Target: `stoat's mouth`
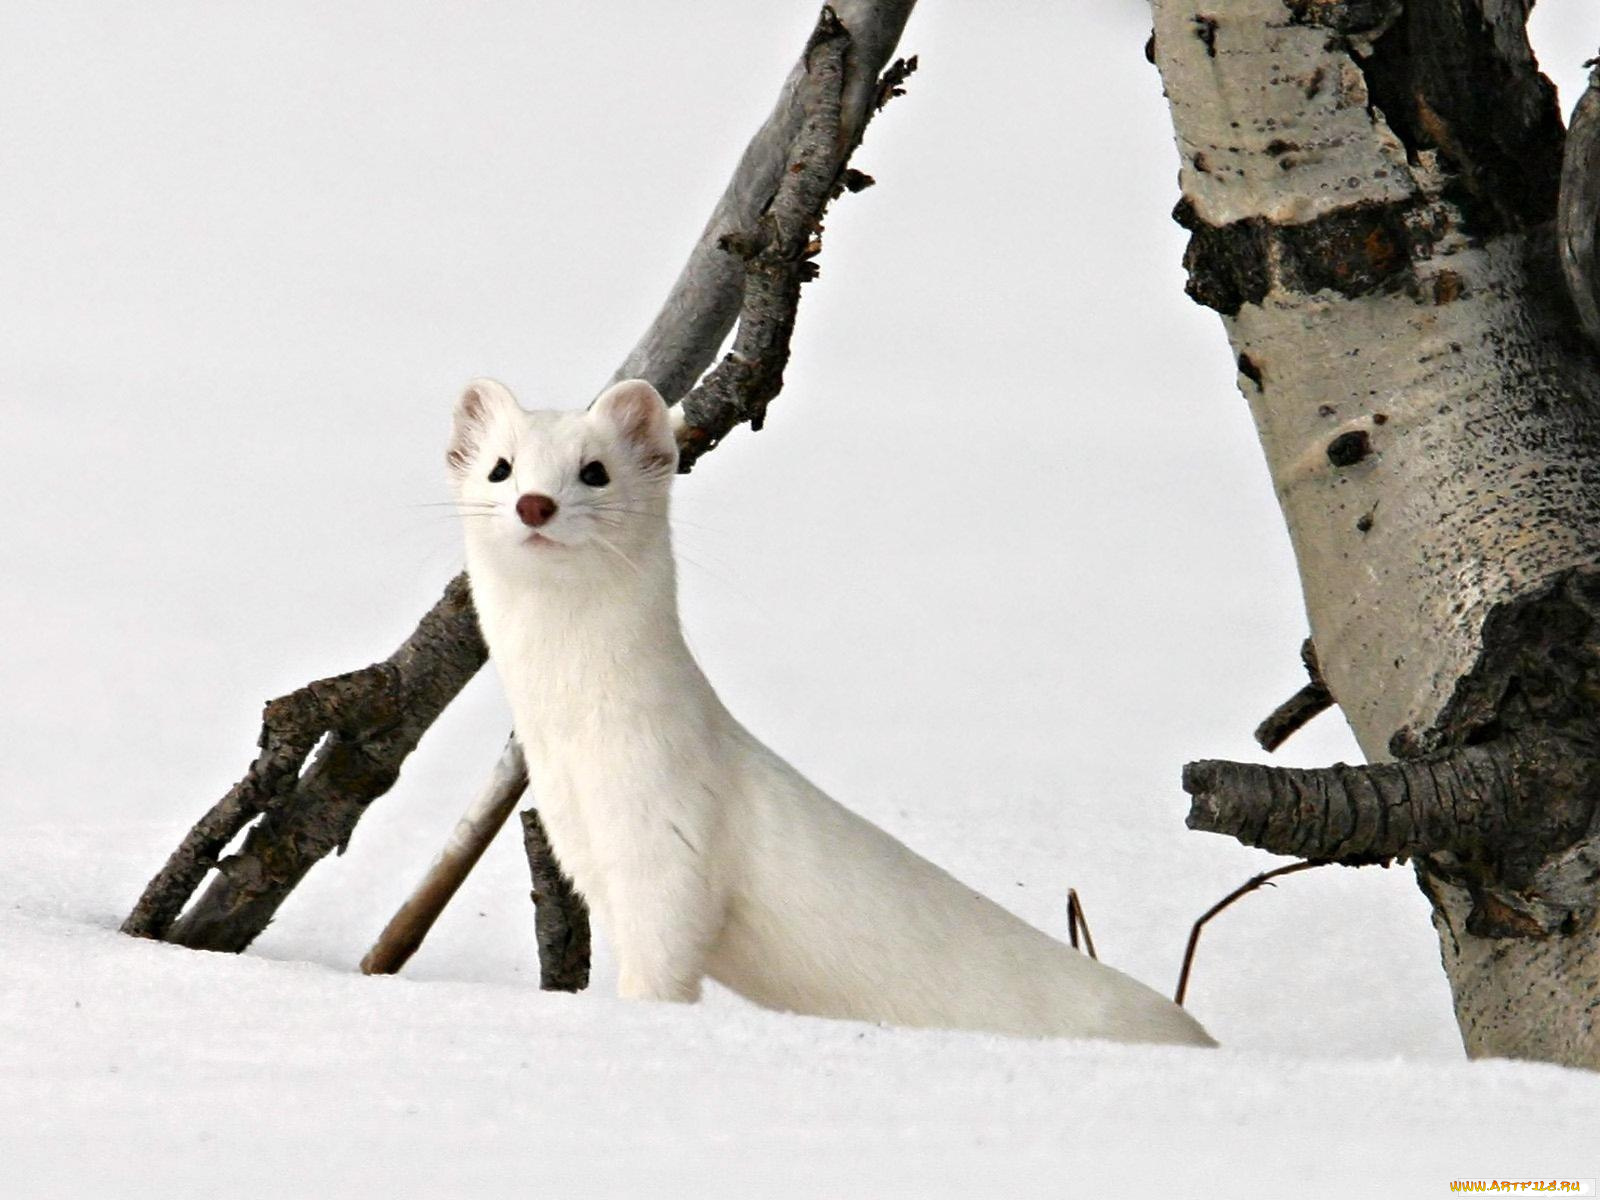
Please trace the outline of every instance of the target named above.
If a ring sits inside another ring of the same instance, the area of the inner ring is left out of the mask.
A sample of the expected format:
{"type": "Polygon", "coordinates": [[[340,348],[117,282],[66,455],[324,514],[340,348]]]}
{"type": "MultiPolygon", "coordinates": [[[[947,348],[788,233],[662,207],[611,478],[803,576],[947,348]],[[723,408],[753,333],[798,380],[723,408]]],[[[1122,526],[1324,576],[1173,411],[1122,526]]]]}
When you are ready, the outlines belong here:
{"type": "Polygon", "coordinates": [[[524,540],[524,544],[537,546],[542,545],[556,547],[564,547],[565,544],[557,541],[539,532],[535,531],[524,540]]]}

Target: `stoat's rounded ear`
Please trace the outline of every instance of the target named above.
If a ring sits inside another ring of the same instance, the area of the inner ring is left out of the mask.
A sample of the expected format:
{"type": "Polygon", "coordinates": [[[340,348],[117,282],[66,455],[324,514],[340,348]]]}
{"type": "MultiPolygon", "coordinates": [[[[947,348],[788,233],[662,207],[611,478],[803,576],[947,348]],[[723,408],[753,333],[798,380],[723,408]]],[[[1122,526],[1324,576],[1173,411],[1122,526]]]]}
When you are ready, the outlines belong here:
{"type": "Polygon", "coordinates": [[[668,408],[663,398],[648,381],[630,378],[612,385],[595,400],[590,410],[591,416],[609,426],[619,440],[632,454],[641,470],[671,473],[677,467],[677,447],[668,408]]]}
{"type": "Polygon", "coordinates": [[[452,434],[446,457],[449,467],[458,476],[465,473],[473,461],[485,435],[498,415],[519,412],[520,408],[510,391],[503,385],[493,379],[479,378],[471,381],[456,400],[453,413],[452,434]]]}

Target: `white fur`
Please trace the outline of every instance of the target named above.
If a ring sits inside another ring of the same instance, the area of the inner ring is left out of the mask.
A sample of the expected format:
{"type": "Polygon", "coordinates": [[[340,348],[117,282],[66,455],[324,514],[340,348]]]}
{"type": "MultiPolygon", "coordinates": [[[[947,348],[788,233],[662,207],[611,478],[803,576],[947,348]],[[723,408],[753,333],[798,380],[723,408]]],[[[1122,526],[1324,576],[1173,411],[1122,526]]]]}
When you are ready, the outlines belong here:
{"type": "Polygon", "coordinates": [[[707,975],[767,1008],[895,1024],[1212,1045],[1198,1022],[1156,992],[1027,925],[822,793],[748,732],[726,711],[684,644],[677,613],[675,573],[667,516],[676,456],[669,413],[650,385],[634,380],[610,388],[588,412],[524,412],[501,385],[480,379],[458,401],[451,461],[465,526],[469,572],[481,626],[510,701],[538,806],[559,860],[607,930],[619,959],[621,995],[693,1002],[707,975]],[[559,510],[532,544],[513,506],[524,492],[557,500],[559,510]],[[579,482],[579,468],[594,459],[604,463],[612,482],[598,489],[579,482]],[[513,465],[510,479],[492,484],[486,477],[501,457],[513,465]]]}

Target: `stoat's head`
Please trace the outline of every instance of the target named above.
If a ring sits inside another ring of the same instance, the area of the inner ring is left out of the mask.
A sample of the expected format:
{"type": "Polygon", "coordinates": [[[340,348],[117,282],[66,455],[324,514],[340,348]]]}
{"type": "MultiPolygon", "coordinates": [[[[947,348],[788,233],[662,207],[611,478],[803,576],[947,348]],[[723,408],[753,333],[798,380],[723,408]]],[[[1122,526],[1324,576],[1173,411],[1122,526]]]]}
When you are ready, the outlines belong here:
{"type": "Polygon", "coordinates": [[[488,555],[507,567],[557,575],[583,573],[601,560],[613,566],[636,566],[644,552],[667,543],[668,499],[677,464],[677,450],[667,405],[653,387],[643,380],[625,380],[610,387],[585,411],[524,411],[506,388],[491,379],[473,380],[456,402],[447,459],[472,558],[488,555]]]}

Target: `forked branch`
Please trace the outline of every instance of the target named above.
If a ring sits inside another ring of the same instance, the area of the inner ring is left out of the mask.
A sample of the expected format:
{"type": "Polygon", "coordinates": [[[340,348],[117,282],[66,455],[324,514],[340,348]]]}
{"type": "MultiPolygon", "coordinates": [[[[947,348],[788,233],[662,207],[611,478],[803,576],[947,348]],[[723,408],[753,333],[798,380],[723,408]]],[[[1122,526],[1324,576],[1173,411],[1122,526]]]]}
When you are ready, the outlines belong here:
{"type": "Polygon", "coordinates": [[[200,819],[145,890],[122,927],[124,933],[208,949],[241,950],[265,927],[281,902],[315,861],[346,844],[367,803],[391,788],[402,763],[439,714],[484,662],[487,654],[472,613],[465,575],[456,577],[413,632],[389,658],[358,671],[314,683],[266,704],[259,744],[261,752],[238,784],[200,819]],[[193,912],[179,922],[184,904],[212,866],[218,875],[193,912]],[[218,861],[217,856],[247,823],[260,816],[237,855],[218,861]],[[321,740],[309,767],[304,764],[321,740]]]}
{"type": "MultiPolygon", "coordinates": [[[[460,575],[395,654],[373,667],[305,688],[267,706],[258,757],[239,784],[196,824],[148,887],[123,926],[125,932],[208,949],[242,951],[264,928],[313,863],[346,844],[366,805],[391,787],[404,760],[439,714],[487,659],[464,575],[460,575]],[[187,914],[178,914],[213,865],[217,876],[187,914]],[[237,854],[216,860],[230,840],[258,817],[237,854]],[[308,768],[303,765],[319,741],[324,743],[308,768]]],[[[868,119],[904,77],[905,65],[880,78],[915,0],[844,0],[826,9],[773,114],[757,133],[661,313],[618,373],[649,379],[671,400],[706,369],[738,313],[748,318],[734,347],[740,362],[710,379],[685,428],[697,430],[684,470],[742,420],[757,420],[781,384],[800,278],[806,277],[824,205],[840,187],[857,187],[865,177],[847,172],[847,161],[868,119]]]]}

